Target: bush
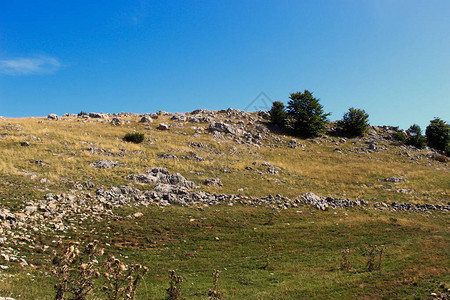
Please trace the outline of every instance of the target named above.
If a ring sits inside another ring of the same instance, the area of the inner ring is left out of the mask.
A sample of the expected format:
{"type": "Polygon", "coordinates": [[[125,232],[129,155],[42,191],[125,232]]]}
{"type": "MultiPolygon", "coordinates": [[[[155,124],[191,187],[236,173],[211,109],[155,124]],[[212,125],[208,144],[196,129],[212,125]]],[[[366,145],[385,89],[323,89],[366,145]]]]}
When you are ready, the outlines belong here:
{"type": "Polygon", "coordinates": [[[286,123],[287,117],[287,113],[285,109],[285,105],[281,102],[280,101],[276,101],[274,102],[273,102],[271,110],[269,111],[271,124],[272,123],[280,126],[284,126],[286,123]]]}
{"type": "Polygon", "coordinates": [[[410,134],[406,141],[406,144],[411,145],[417,148],[421,149],[425,148],[427,140],[425,139],[427,138],[422,135],[422,132],[420,126],[416,124],[413,124],[408,130],[410,134]]]}
{"type": "Polygon", "coordinates": [[[428,141],[428,145],[433,148],[444,151],[448,154],[450,151],[450,125],[444,121],[436,117],[433,121],[432,119],[426,129],[426,136],[428,141]]]}
{"type": "Polygon", "coordinates": [[[128,133],[123,137],[124,141],[128,142],[132,142],[137,144],[143,142],[144,140],[144,135],[143,133],[139,133],[135,132],[136,133],[128,133]]]}
{"type": "Polygon", "coordinates": [[[77,116],[79,117],[83,116],[88,115],[86,112],[82,111],[80,113],[79,112],[77,116]]]}
{"type": "Polygon", "coordinates": [[[407,138],[407,136],[404,132],[398,131],[400,132],[396,132],[392,135],[395,140],[402,142],[406,142],[407,138]]]}
{"type": "Polygon", "coordinates": [[[339,122],[342,129],[346,134],[353,136],[362,136],[368,131],[369,127],[368,119],[369,115],[363,110],[351,107],[343,116],[343,119],[339,122]]]}
{"type": "Polygon", "coordinates": [[[294,124],[293,123],[294,129],[299,135],[306,137],[314,137],[325,131],[327,122],[327,116],[331,115],[323,113],[323,106],[320,104],[318,99],[314,98],[308,90],[305,90],[304,93],[298,92],[290,95],[290,100],[288,103],[288,114],[293,118],[294,124]]]}

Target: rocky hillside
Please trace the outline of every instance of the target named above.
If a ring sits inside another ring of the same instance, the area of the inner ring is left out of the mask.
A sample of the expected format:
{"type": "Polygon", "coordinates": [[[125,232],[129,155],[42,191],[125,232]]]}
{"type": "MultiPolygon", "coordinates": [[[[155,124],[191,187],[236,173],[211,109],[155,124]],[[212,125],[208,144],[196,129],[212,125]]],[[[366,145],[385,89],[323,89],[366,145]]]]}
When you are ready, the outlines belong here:
{"type": "Polygon", "coordinates": [[[357,209],[377,213],[385,211],[425,214],[447,214],[450,210],[449,196],[450,170],[447,158],[429,148],[422,150],[403,145],[392,137],[400,129],[392,127],[372,127],[364,138],[339,137],[332,123],[327,135],[305,140],[291,136],[268,124],[268,112],[245,112],[233,109],[219,111],[197,110],[188,113],[118,114],[91,113],[82,115],[66,114],[62,116],[51,114],[44,118],[0,119],[0,188],[1,192],[0,213],[0,266],[6,273],[11,264],[34,268],[24,248],[38,248],[45,252],[49,245],[41,244],[42,235],[54,238],[85,230],[86,223],[126,218],[140,220],[144,208],[154,206],[158,207],[177,206],[203,208],[211,206],[228,207],[236,205],[271,208],[277,210],[299,210],[307,207],[313,210],[357,209]],[[144,132],[145,138],[140,145],[123,141],[125,133],[144,132]],[[119,212],[127,208],[127,217],[119,212]]]}

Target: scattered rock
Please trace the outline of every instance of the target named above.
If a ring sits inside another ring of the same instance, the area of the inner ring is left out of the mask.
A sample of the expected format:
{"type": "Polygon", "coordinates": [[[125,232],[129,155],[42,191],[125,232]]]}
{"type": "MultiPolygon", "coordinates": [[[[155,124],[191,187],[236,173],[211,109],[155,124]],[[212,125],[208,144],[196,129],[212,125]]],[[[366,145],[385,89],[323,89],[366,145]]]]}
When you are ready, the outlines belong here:
{"type": "Polygon", "coordinates": [[[220,187],[223,186],[223,185],[220,179],[218,178],[211,178],[206,180],[205,180],[204,184],[208,186],[220,187]]]}
{"type": "Polygon", "coordinates": [[[298,148],[298,143],[296,139],[292,139],[288,142],[290,143],[288,144],[290,148],[298,148]]]}
{"type": "Polygon", "coordinates": [[[168,153],[161,153],[156,155],[159,156],[157,157],[164,159],[178,159],[178,157],[176,155],[168,153]]]}
{"type": "Polygon", "coordinates": [[[160,123],[157,128],[159,130],[169,130],[169,125],[168,125],[164,123],[160,123]]]}
{"type": "Polygon", "coordinates": [[[102,159],[96,162],[91,163],[90,165],[96,167],[96,168],[107,169],[113,168],[119,166],[119,162],[117,161],[113,161],[106,159],[102,159]]]}
{"type": "Polygon", "coordinates": [[[90,114],[89,112],[89,117],[92,118],[96,118],[105,119],[109,118],[108,114],[102,113],[91,112],[90,114]]]}
{"type": "Polygon", "coordinates": [[[182,186],[188,188],[199,188],[194,182],[188,180],[178,173],[172,174],[167,170],[163,168],[153,168],[142,174],[133,174],[126,177],[127,179],[137,181],[143,183],[149,183],[156,184],[160,183],[167,184],[182,186]]]}
{"type": "Polygon", "coordinates": [[[153,119],[149,116],[143,116],[140,120],[140,122],[145,123],[152,123],[153,121],[153,119]]]}
{"type": "Polygon", "coordinates": [[[145,215],[141,212],[136,212],[131,215],[135,218],[139,218],[144,216],[145,215]]]}
{"type": "Polygon", "coordinates": [[[182,158],[186,160],[191,160],[201,162],[201,161],[205,161],[206,159],[204,158],[192,151],[189,151],[187,156],[183,156],[182,158]]]}
{"type": "Polygon", "coordinates": [[[384,181],[389,182],[398,183],[402,182],[406,182],[406,181],[405,177],[401,176],[397,176],[399,177],[393,177],[385,178],[384,181]]]}
{"type": "Polygon", "coordinates": [[[21,142],[20,145],[26,147],[30,146],[30,142],[28,141],[23,141],[25,142],[21,142]]]}
{"type": "Polygon", "coordinates": [[[47,119],[50,120],[57,120],[60,118],[55,114],[49,114],[48,116],[47,114],[47,119]]]}
{"type": "Polygon", "coordinates": [[[119,126],[123,124],[122,123],[120,119],[115,117],[113,119],[112,117],[111,123],[110,121],[111,125],[115,126],[119,126]]]}
{"type": "Polygon", "coordinates": [[[209,128],[208,128],[210,132],[218,132],[226,134],[232,134],[230,135],[241,137],[244,133],[244,129],[241,127],[221,122],[217,122],[210,124],[209,128]]]}

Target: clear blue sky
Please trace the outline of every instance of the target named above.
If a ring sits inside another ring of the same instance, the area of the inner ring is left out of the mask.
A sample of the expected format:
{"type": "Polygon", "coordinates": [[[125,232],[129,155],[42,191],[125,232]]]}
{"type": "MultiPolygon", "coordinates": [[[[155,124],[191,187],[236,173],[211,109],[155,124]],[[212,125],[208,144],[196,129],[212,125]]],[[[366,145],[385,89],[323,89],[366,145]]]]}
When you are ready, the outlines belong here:
{"type": "Polygon", "coordinates": [[[396,125],[406,128],[416,122],[424,128],[434,116],[450,122],[450,0],[387,0],[235,1],[231,0],[183,1],[82,0],[34,1],[0,1],[0,115],[11,117],[40,116],[55,113],[88,111],[107,112],[154,112],[158,110],[177,112],[190,111],[197,108],[220,109],[230,107],[244,109],[262,90],[273,100],[287,101],[290,93],[307,89],[318,97],[332,120],[339,119],[350,106],[366,109],[373,125],[396,125]]]}

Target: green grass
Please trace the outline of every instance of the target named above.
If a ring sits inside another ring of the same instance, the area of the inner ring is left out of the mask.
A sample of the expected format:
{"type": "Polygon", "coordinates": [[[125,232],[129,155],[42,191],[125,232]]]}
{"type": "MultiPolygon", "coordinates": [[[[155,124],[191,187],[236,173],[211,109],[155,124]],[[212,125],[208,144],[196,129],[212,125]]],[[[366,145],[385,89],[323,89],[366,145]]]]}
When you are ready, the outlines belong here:
{"type": "MultiPolygon", "coordinates": [[[[65,236],[65,240],[78,240],[87,242],[97,238],[102,244],[110,244],[105,253],[113,254],[127,262],[138,262],[151,268],[140,288],[138,299],[163,299],[168,285],[168,270],[174,269],[184,278],[183,293],[187,299],[206,299],[208,289],[212,287],[212,272],[216,269],[222,270],[219,283],[221,293],[228,299],[342,299],[371,298],[400,299],[425,298],[432,292],[441,290],[440,283],[450,283],[449,269],[450,241],[448,233],[449,220],[447,215],[439,213],[428,216],[419,214],[379,212],[341,209],[324,212],[304,208],[302,213],[291,210],[278,211],[266,208],[244,207],[238,205],[231,207],[226,206],[210,207],[203,209],[176,207],[161,208],[152,206],[143,210],[144,216],[138,219],[123,218],[119,221],[88,224],[86,230],[89,234],[73,233],[65,236]],[[367,272],[365,265],[367,258],[363,256],[363,249],[369,244],[386,245],[386,252],[381,271],[367,272]],[[341,251],[346,248],[351,249],[350,259],[357,272],[353,273],[339,270],[341,251]]],[[[37,270],[30,270],[35,277],[24,276],[23,271],[15,267],[7,273],[19,274],[3,281],[2,295],[15,295],[19,299],[33,299],[37,294],[42,299],[51,299],[53,278],[43,275],[48,270],[48,256],[28,250],[29,254],[28,261],[38,266],[37,270]],[[22,288],[25,284],[30,287],[27,291],[22,288]]],[[[42,236],[42,243],[52,245],[50,236],[42,236]]],[[[122,209],[121,214],[126,217],[132,209],[122,209]]]]}

